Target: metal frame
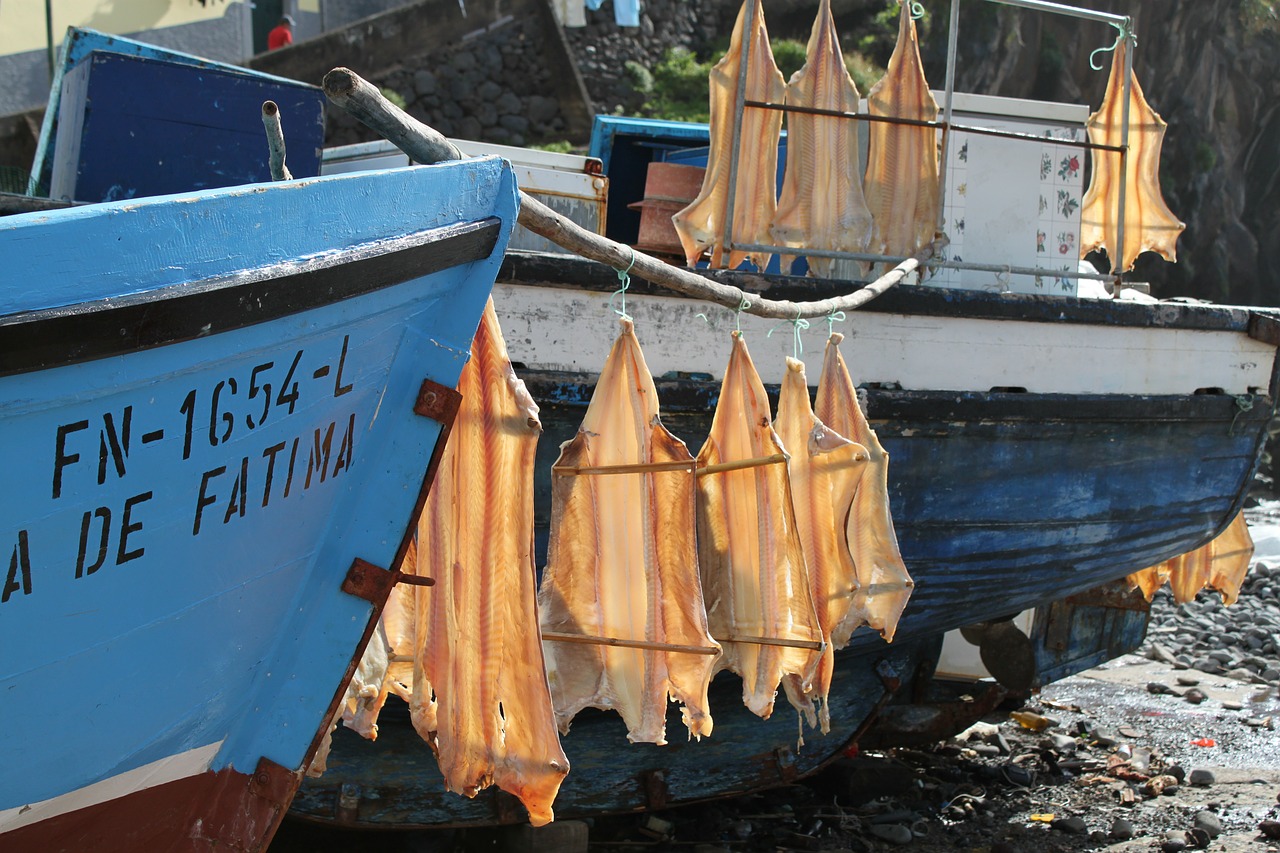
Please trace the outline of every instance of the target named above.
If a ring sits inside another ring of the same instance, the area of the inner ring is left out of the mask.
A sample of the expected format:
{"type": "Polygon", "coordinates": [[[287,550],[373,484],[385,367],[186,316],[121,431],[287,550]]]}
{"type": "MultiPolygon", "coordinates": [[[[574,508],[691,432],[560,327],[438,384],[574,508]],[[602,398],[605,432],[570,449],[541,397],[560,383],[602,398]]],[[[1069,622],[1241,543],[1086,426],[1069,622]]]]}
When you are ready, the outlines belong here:
{"type": "MultiPolygon", "coordinates": [[[[946,169],[951,132],[958,131],[1040,142],[1040,138],[1020,133],[952,124],[960,0],[951,0],[948,40],[947,64],[942,121],[923,122],[884,116],[805,108],[745,99],[745,87],[752,37],[756,23],[757,7],[753,4],[743,37],[742,52],[734,110],[729,178],[730,189],[723,232],[722,263],[727,264],[727,258],[733,250],[879,262],[899,262],[903,258],[876,254],[807,249],[766,244],[733,242],[733,231],[742,124],[746,107],[938,128],[943,132],[939,174],[939,205],[937,229],[943,231],[946,188],[946,169]]],[[[1116,47],[1125,47],[1121,146],[1071,141],[1062,142],[1090,151],[1116,151],[1121,159],[1119,184],[1116,247],[1107,249],[1113,265],[1110,273],[1088,273],[1040,268],[937,260],[925,262],[920,266],[1075,279],[1113,281],[1117,286],[1122,279],[1125,237],[1125,214],[1133,50],[1136,40],[1133,34],[1131,17],[1076,7],[1046,0],[982,0],[989,2],[1110,24],[1121,32],[1116,47]]],[[[1093,169],[1098,168],[1095,154],[1093,169]]]]}

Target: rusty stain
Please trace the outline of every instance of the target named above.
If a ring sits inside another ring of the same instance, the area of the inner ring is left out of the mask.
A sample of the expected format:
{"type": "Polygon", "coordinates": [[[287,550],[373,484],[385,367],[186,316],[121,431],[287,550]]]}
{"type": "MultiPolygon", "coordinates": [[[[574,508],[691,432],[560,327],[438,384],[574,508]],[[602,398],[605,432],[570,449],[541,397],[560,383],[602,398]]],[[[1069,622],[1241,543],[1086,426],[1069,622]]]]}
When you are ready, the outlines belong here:
{"type": "Polygon", "coordinates": [[[249,787],[251,793],[282,809],[287,809],[301,780],[300,775],[265,757],[260,757],[250,782],[249,787]]]}
{"type": "Polygon", "coordinates": [[[422,384],[413,409],[415,413],[444,424],[452,424],[461,402],[461,394],[455,390],[426,378],[422,384]]]}

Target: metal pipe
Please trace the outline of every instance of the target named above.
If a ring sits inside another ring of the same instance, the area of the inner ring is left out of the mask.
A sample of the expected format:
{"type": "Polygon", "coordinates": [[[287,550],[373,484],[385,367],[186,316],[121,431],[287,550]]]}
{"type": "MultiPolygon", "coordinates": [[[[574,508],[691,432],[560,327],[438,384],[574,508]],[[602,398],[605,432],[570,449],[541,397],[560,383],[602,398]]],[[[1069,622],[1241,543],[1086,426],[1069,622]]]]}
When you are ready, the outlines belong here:
{"type": "Polygon", "coordinates": [[[944,110],[942,148],[939,172],[939,196],[937,222],[937,231],[943,231],[945,223],[947,173],[952,135],[955,129],[952,125],[953,95],[954,96],[956,56],[958,48],[958,28],[959,0],[951,0],[948,37],[948,45],[944,101],[944,110]]]}
{"type": "Polygon", "coordinates": [[[721,260],[727,263],[727,258],[733,246],[733,224],[737,186],[741,134],[745,108],[745,90],[751,42],[753,37],[758,9],[758,3],[752,3],[748,25],[743,37],[738,84],[735,100],[734,120],[732,138],[730,168],[721,260]]]}
{"type": "Polygon", "coordinates": [[[1132,78],[1132,32],[1125,28],[1119,49],[1124,50],[1122,124],[1121,132],[1120,173],[1118,185],[1118,208],[1116,242],[1111,271],[1118,286],[1124,273],[1125,219],[1127,184],[1127,175],[1129,160],[1130,103],[1132,78]]]}
{"type": "Polygon", "coordinates": [[[48,67],[51,86],[55,76],[55,67],[56,63],[53,30],[53,19],[52,0],[45,0],[46,33],[47,45],[47,53],[48,67]]]}
{"type": "MultiPolygon", "coordinates": [[[[1115,279],[1112,273],[1091,273],[1043,268],[955,261],[927,260],[920,263],[922,267],[979,271],[1026,275],[1050,276],[1071,279],[1087,279],[1109,281],[1115,279]]],[[[802,257],[817,257],[874,262],[898,263],[905,259],[900,256],[888,256],[875,254],[801,248],[752,243],[737,245],[738,249],[751,252],[764,252],[802,257]]]]}
{"type": "Polygon", "coordinates": [[[1125,16],[1065,5],[1047,0],[986,0],[990,2],[1029,9],[1107,23],[1119,26],[1127,26],[1131,18],[1125,16]]]}
{"type": "MultiPolygon", "coordinates": [[[[946,122],[920,120],[889,116],[881,116],[774,103],[749,100],[744,102],[744,107],[770,109],[786,113],[797,113],[813,115],[820,115],[874,122],[881,122],[911,126],[946,128],[946,122]]],[[[1022,140],[1030,142],[1043,143],[1044,137],[1021,132],[1001,130],[961,124],[951,124],[950,131],[1022,140]]],[[[1095,144],[1086,140],[1054,139],[1053,143],[1057,145],[1094,150],[1121,151],[1123,146],[1095,144]]]]}

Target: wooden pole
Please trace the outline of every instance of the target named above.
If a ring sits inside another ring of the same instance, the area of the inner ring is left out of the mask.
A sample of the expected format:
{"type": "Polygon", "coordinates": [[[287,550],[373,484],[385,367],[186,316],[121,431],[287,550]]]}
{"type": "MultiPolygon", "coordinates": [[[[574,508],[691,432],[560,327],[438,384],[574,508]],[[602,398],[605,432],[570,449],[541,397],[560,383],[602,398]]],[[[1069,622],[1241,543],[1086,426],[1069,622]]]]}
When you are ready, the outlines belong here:
{"type": "MultiPolygon", "coordinates": [[[[519,223],[529,230],[574,253],[617,269],[629,269],[631,274],[684,295],[765,318],[792,319],[829,316],[835,312],[856,310],[899,283],[903,277],[940,252],[950,241],[941,234],[932,243],[873,282],[853,292],[828,299],[805,302],[765,299],[734,286],[722,284],[588,231],[521,191],[519,223]]],[[[332,69],[323,80],[324,91],[330,100],[388,139],[416,162],[427,164],[463,158],[461,152],[438,132],[411,117],[385,99],[377,89],[348,68],[332,69]]]]}
{"type": "Polygon", "coordinates": [[[277,104],[273,101],[267,99],[262,106],[262,118],[267,138],[269,149],[269,163],[270,173],[273,181],[291,180],[292,176],[285,163],[286,154],[285,143],[277,104]]]}

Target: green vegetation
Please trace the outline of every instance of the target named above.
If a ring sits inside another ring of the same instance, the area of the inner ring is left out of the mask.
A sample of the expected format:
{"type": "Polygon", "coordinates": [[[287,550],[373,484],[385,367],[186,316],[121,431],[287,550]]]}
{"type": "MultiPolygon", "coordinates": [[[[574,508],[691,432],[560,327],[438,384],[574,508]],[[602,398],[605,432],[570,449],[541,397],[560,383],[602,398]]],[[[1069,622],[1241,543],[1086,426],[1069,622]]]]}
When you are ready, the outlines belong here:
{"type": "MultiPolygon", "coordinates": [[[[628,77],[634,89],[646,97],[640,114],[649,117],[676,120],[705,122],[709,120],[709,76],[712,68],[724,55],[727,44],[703,60],[687,49],[678,46],[669,50],[651,70],[630,61],[626,67],[628,77]]],[[[846,50],[845,64],[860,93],[864,95],[885,71],[857,50],[846,50]]],[[[802,67],[806,57],[806,45],[798,40],[780,39],[771,43],[775,59],[786,80],[802,67]]]]}
{"type": "Polygon", "coordinates": [[[1240,17],[1248,35],[1257,35],[1265,32],[1280,33],[1280,3],[1275,0],[1242,0],[1240,8],[1240,17]]]}
{"type": "Polygon", "coordinates": [[[407,109],[407,102],[396,90],[384,87],[380,89],[381,94],[391,103],[402,110],[407,109]]]}
{"type": "Polygon", "coordinates": [[[569,153],[574,150],[574,146],[567,140],[561,140],[538,144],[530,145],[531,148],[552,153],[569,153]]]}

